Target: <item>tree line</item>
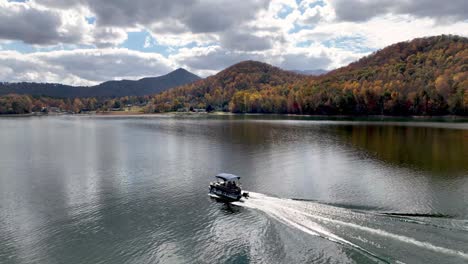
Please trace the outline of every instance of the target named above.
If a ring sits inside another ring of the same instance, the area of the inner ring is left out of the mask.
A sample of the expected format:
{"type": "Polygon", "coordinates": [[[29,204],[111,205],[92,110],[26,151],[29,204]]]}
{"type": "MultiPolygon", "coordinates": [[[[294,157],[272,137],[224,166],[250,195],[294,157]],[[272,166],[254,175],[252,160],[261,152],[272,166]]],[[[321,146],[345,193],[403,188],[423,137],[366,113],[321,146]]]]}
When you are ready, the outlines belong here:
{"type": "Polygon", "coordinates": [[[74,113],[80,113],[92,111],[109,111],[117,109],[121,109],[129,105],[145,105],[150,100],[149,96],[129,96],[118,98],[97,98],[93,97],[87,98],[57,98],[41,96],[20,95],[16,94],[8,94],[10,95],[0,96],[0,114],[26,114],[34,112],[38,113],[41,112],[46,113],[54,108],[61,112],[74,113]]]}
{"type": "Polygon", "coordinates": [[[240,113],[279,113],[302,114],[389,115],[443,115],[447,114],[468,115],[468,38],[444,35],[435,37],[416,39],[410,42],[403,42],[388,47],[347,66],[318,77],[311,77],[296,75],[262,63],[254,62],[243,62],[204,80],[155,95],[151,101],[152,111],[159,112],[174,111],[182,107],[194,106],[203,107],[209,106],[215,109],[240,113]]]}
{"type": "Polygon", "coordinates": [[[232,66],[211,77],[149,96],[139,97],[66,99],[12,95],[0,97],[0,113],[27,113],[46,106],[55,106],[67,111],[78,112],[82,109],[105,111],[121,107],[127,104],[140,104],[146,106],[142,109],[148,113],[177,111],[181,109],[200,108],[238,113],[323,114],[354,115],[468,115],[468,38],[443,35],[394,44],[347,66],[318,77],[312,77],[285,71],[267,64],[253,61],[245,61],[232,66]]]}

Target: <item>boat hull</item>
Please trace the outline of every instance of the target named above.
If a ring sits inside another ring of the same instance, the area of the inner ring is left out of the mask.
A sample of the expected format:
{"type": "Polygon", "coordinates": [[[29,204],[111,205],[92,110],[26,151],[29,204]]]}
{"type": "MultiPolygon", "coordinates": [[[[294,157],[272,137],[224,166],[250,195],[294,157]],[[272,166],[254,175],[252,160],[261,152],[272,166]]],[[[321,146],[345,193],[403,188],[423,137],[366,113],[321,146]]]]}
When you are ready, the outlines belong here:
{"type": "Polygon", "coordinates": [[[209,192],[210,196],[214,198],[223,200],[229,202],[239,201],[241,198],[243,196],[239,193],[230,193],[220,189],[210,186],[209,192]]]}

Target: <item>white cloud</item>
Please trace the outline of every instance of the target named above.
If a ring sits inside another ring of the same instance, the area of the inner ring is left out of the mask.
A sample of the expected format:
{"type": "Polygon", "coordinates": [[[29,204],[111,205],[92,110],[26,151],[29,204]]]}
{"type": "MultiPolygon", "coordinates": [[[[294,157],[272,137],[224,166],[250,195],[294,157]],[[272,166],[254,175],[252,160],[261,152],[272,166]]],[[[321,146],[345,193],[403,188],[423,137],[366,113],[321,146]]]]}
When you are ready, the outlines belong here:
{"type": "Polygon", "coordinates": [[[81,43],[89,41],[87,37],[87,33],[90,29],[86,22],[84,17],[76,10],[67,10],[59,11],[51,9],[31,3],[9,2],[5,0],[0,0],[0,39],[9,40],[21,40],[27,43],[31,44],[50,45],[58,43],[81,43]]]}
{"type": "Polygon", "coordinates": [[[81,84],[92,84],[110,79],[133,78],[163,74],[176,67],[184,67],[203,76],[212,74],[242,60],[259,60],[289,69],[308,70],[322,68],[328,70],[345,65],[372,51],[397,42],[430,35],[449,34],[468,36],[467,6],[464,0],[455,0],[448,3],[432,0],[385,0],[381,1],[361,0],[304,0],[299,3],[295,0],[247,0],[243,1],[217,0],[182,0],[164,1],[142,0],[127,1],[71,0],[30,0],[24,3],[11,2],[0,0],[0,38],[3,48],[0,52],[0,81],[42,81],[81,84]],[[118,48],[128,37],[128,32],[149,32],[134,49],[156,48],[171,51],[165,55],[118,48]],[[19,40],[29,44],[36,52],[25,54],[9,50],[14,42],[19,40]],[[92,24],[87,21],[87,17],[96,18],[92,24]],[[94,47],[87,50],[81,47],[94,47]]]}
{"type": "MultiPolygon", "coordinates": [[[[203,46],[211,44],[219,41],[219,37],[215,34],[202,34],[182,33],[176,34],[172,33],[151,33],[154,38],[158,44],[166,46],[179,47],[185,46],[194,43],[197,45],[201,45],[203,46]]],[[[150,31],[154,32],[154,30],[150,31]]]]}
{"type": "Polygon", "coordinates": [[[303,40],[322,42],[333,40],[338,40],[341,38],[355,38],[354,43],[350,42],[347,45],[350,50],[354,49],[353,45],[371,49],[379,49],[394,43],[404,41],[410,40],[414,38],[442,34],[468,35],[468,22],[458,22],[450,24],[434,24],[434,20],[429,18],[416,18],[406,15],[387,15],[374,18],[364,23],[345,22],[323,23],[319,23],[315,28],[302,30],[291,35],[295,42],[299,42],[303,40]]]}
{"type": "Polygon", "coordinates": [[[247,33],[247,32],[228,31],[221,35],[220,42],[222,46],[228,49],[236,51],[240,50],[241,51],[251,51],[266,50],[272,48],[272,40],[267,36],[262,37],[247,33]]]}
{"type": "Polygon", "coordinates": [[[93,37],[93,41],[92,43],[96,45],[98,47],[112,47],[124,42],[127,38],[127,33],[124,29],[113,27],[98,27],[94,29],[92,37],[93,37]]]}
{"type": "Polygon", "coordinates": [[[388,14],[404,14],[416,17],[437,19],[442,21],[447,20],[463,21],[468,19],[468,6],[465,0],[453,0],[449,1],[431,0],[381,0],[377,1],[373,0],[330,0],[334,8],[338,18],[347,21],[364,21],[377,16],[388,14]]]}
{"type": "Polygon", "coordinates": [[[350,63],[367,54],[366,52],[353,52],[338,48],[328,47],[317,43],[313,43],[306,47],[292,47],[288,48],[288,52],[283,52],[280,50],[273,49],[266,51],[253,51],[249,52],[243,51],[233,51],[217,45],[205,47],[187,48],[181,49],[177,54],[169,56],[169,59],[181,67],[184,67],[201,76],[205,76],[213,74],[240,61],[249,60],[256,60],[268,63],[288,70],[315,69],[323,69],[330,70],[350,63]]]}
{"type": "Polygon", "coordinates": [[[4,81],[9,81],[13,82],[26,81],[54,82],[77,85],[90,85],[113,79],[136,79],[148,76],[157,76],[165,74],[176,68],[168,59],[158,54],[150,53],[146,53],[124,49],[76,49],[78,50],[60,51],[40,52],[25,54],[13,51],[0,51],[0,79],[4,81]]]}
{"type": "Polygon", "coordinates": [[[143,47],[145,48],[149,48],[153,46],[153,42],[152,44],[153,41],[151,37],[152,36],[146,36],[145,41],[143,47]]]}

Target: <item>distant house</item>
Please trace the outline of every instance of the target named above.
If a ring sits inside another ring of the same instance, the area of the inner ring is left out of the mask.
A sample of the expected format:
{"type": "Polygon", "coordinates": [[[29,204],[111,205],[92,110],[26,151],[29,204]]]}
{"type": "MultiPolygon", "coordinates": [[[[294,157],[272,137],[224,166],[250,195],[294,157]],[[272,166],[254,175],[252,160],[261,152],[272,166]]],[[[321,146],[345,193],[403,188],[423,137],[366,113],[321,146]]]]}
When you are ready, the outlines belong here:
{"type": "Polygon", "coordinates": [[[189,108],[185,107],[181,108],[179,108],[178,107],[177,112],[189,112],[189,108]]]}
{"type": "Polygon", "coordinates": [[[193,112],[201,113],[205,113],[206,111],[206,109],[200,108],[195,108],[194,107],[193,112]]]}
{"type": "Polygon", "coordinates": [[[58,107],[49,107],[48,110],[49,113],[60,113],[61,111],[62,110],[58,107]]]}

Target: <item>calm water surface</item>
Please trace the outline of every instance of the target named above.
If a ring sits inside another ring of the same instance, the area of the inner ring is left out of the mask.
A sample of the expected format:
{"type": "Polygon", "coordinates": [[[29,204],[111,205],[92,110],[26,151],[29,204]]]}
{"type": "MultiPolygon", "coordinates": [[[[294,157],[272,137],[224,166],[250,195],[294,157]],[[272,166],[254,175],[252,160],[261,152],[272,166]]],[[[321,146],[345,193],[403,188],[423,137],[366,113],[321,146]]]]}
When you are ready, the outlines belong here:
{"type": "Polygon", "coordinates": [[[182,117],[165,115],[138,117],[108,117],[74,116],[0,119],[0,263],[313,263],[468,263],[468,123],[331,121],[265,116],[182,117]],[[219,171],[241,175],[244,188],[252,192],[252,199],[230,206],[217,202],[207,197],[208,183],[219,171]]]}

